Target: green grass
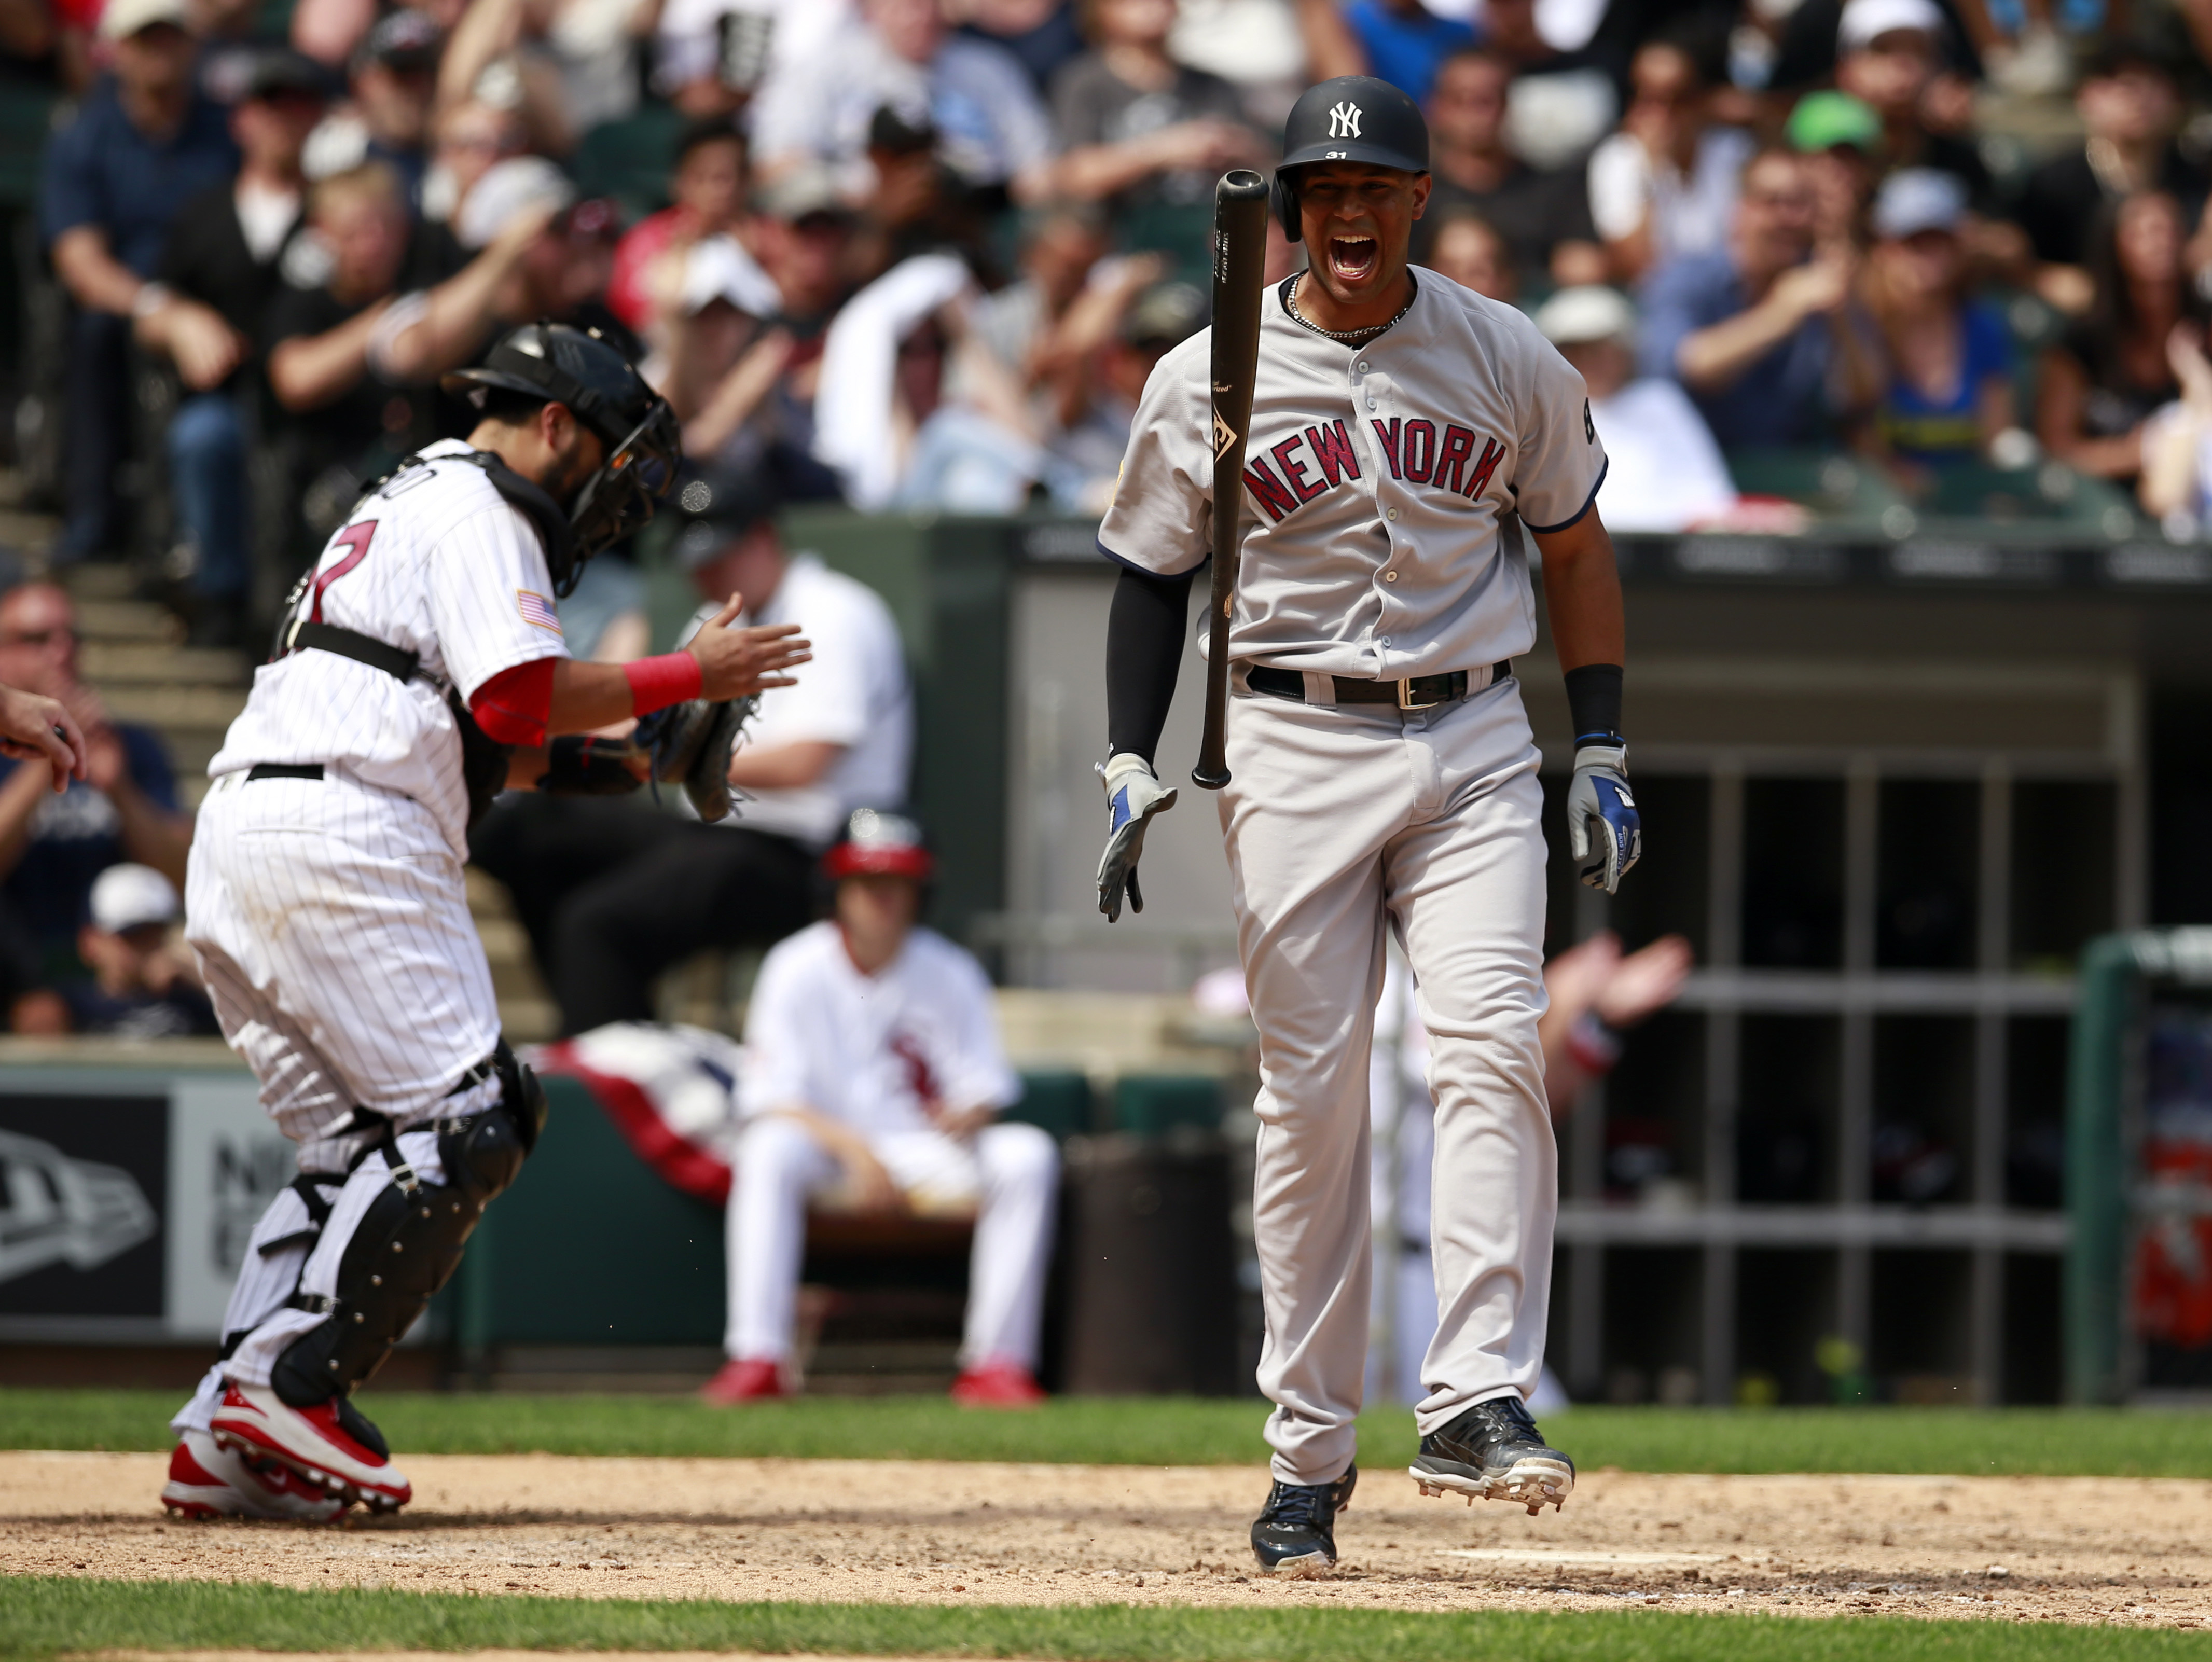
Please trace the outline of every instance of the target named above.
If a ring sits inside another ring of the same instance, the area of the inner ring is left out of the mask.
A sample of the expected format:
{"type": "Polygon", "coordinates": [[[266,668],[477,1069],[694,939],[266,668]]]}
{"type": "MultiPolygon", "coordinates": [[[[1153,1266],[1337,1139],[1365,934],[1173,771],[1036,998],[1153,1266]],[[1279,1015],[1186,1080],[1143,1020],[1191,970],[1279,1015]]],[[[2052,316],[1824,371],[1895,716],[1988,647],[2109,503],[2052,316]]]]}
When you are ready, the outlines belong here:
{"type": "Polygon", "coordinates": [[[0,1577],[0,1657],[110,1649],[418,1650],[718,1650],[1199,1662],[1462,1662],[1469,1657],[1506,1656],[1518,1662],[2118,1662],[2203,1654],[2205,1640],[2191,1633],[1988,1622],[1917,1622],[1888,1617],[1810,1619],[1628,1610],[1420,1613],[1325,1609],[1235,1609],[1113,1605],[1023,1607],[590,1600],[352,1590],[309,1592],[262,1584],[0,1577]]]}
{"type": "MultiPolygon", "coordinates": [[[[1180,1399],[1060,1399],[1033,1413],[975,1413],[935,1398],[814,1398],[737,1410],[712,1410],[687,1398],[605,1396],[368,1392],[361,1402],[401,1453],[541,1452],[572,1454],[965,1459],[1149,1465],[1258,1464],[1263,1403],[1180,1399]]],[[[2212,1415],[2162,1411],[1875,1408],[1744,1411],[1581,1407],[1547,1425],[1583,1467],[1680,1472],[1871,1472],[2212,1477],[2212,1415]]],[[[160,1451],[170,1446],[165,1423],[179,1397],[150,1391],[0,1390],[0,1447],[160,1451]]],[[[1361,1462],[1372,1470],[1404,1463],[1415,1449],[1410,1416],[1401,1410],[1366,1415],[1361,1427],[1361,1462]]]]}

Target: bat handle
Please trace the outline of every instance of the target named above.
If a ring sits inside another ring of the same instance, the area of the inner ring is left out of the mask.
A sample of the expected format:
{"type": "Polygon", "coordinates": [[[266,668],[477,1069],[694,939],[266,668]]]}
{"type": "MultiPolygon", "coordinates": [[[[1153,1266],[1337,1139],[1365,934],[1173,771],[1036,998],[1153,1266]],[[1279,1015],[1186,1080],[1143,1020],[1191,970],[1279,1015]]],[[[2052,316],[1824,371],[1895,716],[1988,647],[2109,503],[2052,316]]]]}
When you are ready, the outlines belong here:
{"type": "Polygon", "coordinates": [[[1224,788],[1231,782],[1231,775],[1224,763],[1212,763],[1210,759],[1202,757],[1193,773],[1193,781],[1201,788],[1212,791],[1224,788]]]}

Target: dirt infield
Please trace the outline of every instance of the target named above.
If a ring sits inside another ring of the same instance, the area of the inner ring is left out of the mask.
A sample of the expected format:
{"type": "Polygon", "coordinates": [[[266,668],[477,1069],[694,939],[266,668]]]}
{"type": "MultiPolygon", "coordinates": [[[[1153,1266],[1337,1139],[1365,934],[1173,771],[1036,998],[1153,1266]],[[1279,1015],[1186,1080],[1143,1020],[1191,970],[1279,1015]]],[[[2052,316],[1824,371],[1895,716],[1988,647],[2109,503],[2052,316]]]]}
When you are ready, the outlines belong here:
{"type": "Polygon", "coordinates": [[[1861,1612],[2212,1627],[2212,1483],[2200,1480],[1663,1476],[1589,1471],[1563,1513],[1419,1499],[1402,1472],[1368,1471],[1338,1533],[1344,1563],[1328,1580],[1275,1584],[1251,1574],[1244,1534],[1267,1483],[1260,1470],[828,1461],[431,1456],[404,1461],[418,1498],[403,1514],[330,1530],[246,1523],[191,1526],[163,1518],[156,1500],[166,1462],[150,1454],[0,1453],[0,1573],[271,1581],[301,1587],[349,1586],[595,1597],[1021,1604],[1334,1604],[1369,1609],[1592,1608],[1598,1600],[1824,1616],[1861,1612]]]}

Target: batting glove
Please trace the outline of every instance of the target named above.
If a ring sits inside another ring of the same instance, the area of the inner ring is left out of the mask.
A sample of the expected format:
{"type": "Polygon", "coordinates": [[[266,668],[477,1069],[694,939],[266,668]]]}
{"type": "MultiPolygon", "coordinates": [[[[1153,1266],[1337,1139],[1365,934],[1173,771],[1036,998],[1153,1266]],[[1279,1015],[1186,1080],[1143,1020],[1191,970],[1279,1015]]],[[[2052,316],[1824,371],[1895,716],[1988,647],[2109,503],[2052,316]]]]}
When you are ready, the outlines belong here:
{"type": "Polygon", "coordinates": [[[1640,819],[1626,774],[1626,746],[1590,744],[1577,748],[1566,806],[1570,852],[1582,883],[1614,894],[1621,877],[1635,864],[1642,852],[1640,819]]]}
{"type": "Polygon", "coordinates": [[[1099,908],[1110,922],[1119,920],[1125,888],[1131,909],[1139,913],[1145,908],[1136,871],[1146,834],[1152,817],[1175,805],[1176,791],[1161,786],[1151,765],[1136,755],[1120,752],[1098,768],[1109,804],[1109,839],[1097,874],[1099,908]]]}

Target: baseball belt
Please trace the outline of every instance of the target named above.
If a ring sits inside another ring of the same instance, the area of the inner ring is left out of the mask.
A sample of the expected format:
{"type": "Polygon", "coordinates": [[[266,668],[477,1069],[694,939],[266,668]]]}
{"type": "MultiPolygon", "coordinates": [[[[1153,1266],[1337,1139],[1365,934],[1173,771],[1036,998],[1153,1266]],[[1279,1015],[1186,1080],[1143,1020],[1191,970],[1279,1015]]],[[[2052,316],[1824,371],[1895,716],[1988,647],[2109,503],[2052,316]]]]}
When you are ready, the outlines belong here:
{"type": "MultiPolygon", "coordinates": [[[[1381,681],[1340,676],[1332,677],[1336,704],[1389,704],[1404,710],[1421,710],[1449,703],[1511,676],[1511,660],[1504,660],[1492,665],[1488,681],[1471,688],[1469,673],[1462,670],[1394,681],[1381,681]]],[[[1254,692],[1306,702],[1304,676],[1300,672],[1253,665],[1246,670],[1246,682],[1254,692]]]]}

